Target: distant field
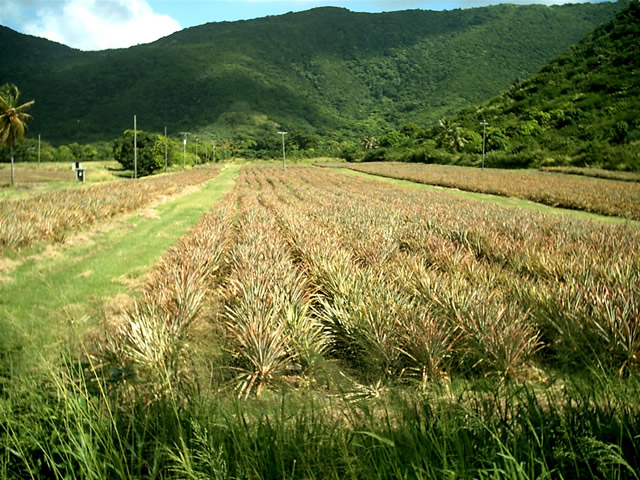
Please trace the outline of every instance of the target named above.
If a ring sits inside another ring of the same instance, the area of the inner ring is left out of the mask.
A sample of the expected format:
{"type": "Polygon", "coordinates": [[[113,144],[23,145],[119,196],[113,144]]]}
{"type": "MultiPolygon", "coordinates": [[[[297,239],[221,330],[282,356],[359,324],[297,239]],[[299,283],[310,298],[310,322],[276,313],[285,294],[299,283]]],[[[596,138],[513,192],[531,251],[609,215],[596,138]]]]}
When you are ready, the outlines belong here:
{"type": "MultiPolygon", "coordinates": [[[[140,208],[160,197],[172,195],[189,186],[200,184],[215,177],[220,171],[221,166],[207,166],[181,172],[132,180],[123,180],[91,185],[81,188],[65,188],[68,184],[59,185],[57,189],[39,192],[33,191],[28,195],[10,197],[0,200],[0,252],[4,249],[14,249],[30,245],[35,241],[46,240],[61,240],[68,231],[90,225],[118,214],[140,208]]],[[[52,168],[51,174],[63,173],[52,168]]]]}
{"type": "MultiPolygon", "coordinates": [[[[75,181],[75,174],[69,163],[49,162],[45,162],[39,163],[30,162],[26,163],[14,163],[16,183],[40,183],[52,181],[67,181],[71,182],[75,181]]],[[[122,172],[122,168],[120,164],[114,161],[104,161],[102,162],[83,162],[83,166],[86,172],[86,182],[95,182],[118,178],[122,172]]],[[[0,166],[0,184],[7,183],[10,181],[10,164],[2,163],[0,166]]]]}
{"type": "Polygon", "coordinates": [[[49,162],[43,162],[39,164],[31,162],[14,164],[15,174],[15,186],[10,189],[10,164],[0,163],[0,199],[7,198],[18,198],[27,196],[35,192],[42,192],[62,188],[73,187],[104,182],[129,177],[128,172],[123,171],[121,165],[114,161],[106,161],[104,162],[84,162],[85,174],[85,184],[76,182],[75,173],[69,163],[49,162]]]}
{"type": "Polygon", "coordinates": [[[635,220],[640,220],[640,184],[634,182],[548,172],[522,170],[480,169],[476,168],[431,164],[413,164],[390,162],[350,164],[352,163],[324,164],[330,166],[337,166],[371,174],[421,183],[470,191],[525,199],[554,207],[572,209],[635,220]]]}
{"type": "Polygon", "coordinates": [[[563,173],[568,174],[616,180],[635,182],[640,182],[640,173],[620,171],[614,171],[596,168],[576,167],[544,167],[540,170],[547,172],[563,173]]]}
{"type": "MultiPolygon", "coordinates": [[[[26,183],[66,182],[70,182],[75,180],[74,172],[49,169],[44,167],[40,169],[24,169],[17,166],[16,182],[26,183]]],[[[10,183],[10,169],[3,165],[0,171],[0,183],[10,183]]]]}

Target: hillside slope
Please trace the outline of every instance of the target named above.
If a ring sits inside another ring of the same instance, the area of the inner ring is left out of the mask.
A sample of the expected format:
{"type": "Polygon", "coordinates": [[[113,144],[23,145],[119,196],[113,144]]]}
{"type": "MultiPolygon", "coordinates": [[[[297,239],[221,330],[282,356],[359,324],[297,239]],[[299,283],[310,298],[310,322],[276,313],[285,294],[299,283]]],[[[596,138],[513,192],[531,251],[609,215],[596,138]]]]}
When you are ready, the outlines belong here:
{"type": "Polygon", "coordinates": [[[494,152],[513,153],[516,157],[513,162],[524,164],[537,163],[585,165],[626,170],[640,170],[640,40],[640,2],[634,1],[613,20],[601,26],[572,48],[554,59],[537,73],[525,81],[513,83],[512,87],[480,107],[463,112],[452,119],[452,123],[459,125],[462,131],[481,131],[480,121],[488,121],[488,147],[494,152]]]}
{"type": "Polygon", "coordinates": [[[248,21],[213,23],[184,30],[153,43],[125,49],[96,52],[82,52],[0,27],[0,79],[18,84],[25,98],[35,99],[33,131],[50,140],[60,142],[111,139],[130,126],[134,113],[142,129],[161,131],[166,124],[171,132],[189,130],[212,135],[270,136],[280,126],[339,139],[380,132],[410,122],[431,123],[446,114],[482,102],[509,86],[515,78],[528,76],[599,25],[613,17],[622,4],[600,3],[548,7],[505,5],[473,9],[438,12],[417,10],[379,14],[354,13],[340,8],[323,8],[248,21]]]}

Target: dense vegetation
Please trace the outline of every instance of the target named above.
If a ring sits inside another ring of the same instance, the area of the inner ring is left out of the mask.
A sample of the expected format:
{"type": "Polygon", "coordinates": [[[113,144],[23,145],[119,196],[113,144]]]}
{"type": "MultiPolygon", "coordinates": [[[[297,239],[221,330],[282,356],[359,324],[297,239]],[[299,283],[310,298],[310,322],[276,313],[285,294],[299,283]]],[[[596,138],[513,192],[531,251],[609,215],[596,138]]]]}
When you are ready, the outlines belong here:
{"type": "Polygon", "coordinates": [[[601,26],[579,43],[552,61],[529,79],[516,81],[509,89],[483,105],[466,110],[455,116],[442,120],[432,129],[389,132],[378,141],[382,149],[372,150],[366,157],[371,160],[393,158],[397,159],[478,165],[481,161],[483,121],[487,121],[486,134],[487,166],[515,167],[565,165],[586,166],[623,170],[640,170],[640,83],[637,78],[640,65],[640,5],[634,1],[612,21],[601,26]]]}
{"type": "Polygon", "coordinates": [[[640,70],[640,3],[634,2],[613,21],[600,27],[581,42],[543,68],[540,72],[527,81],[515,83],[508,91],[475,111],[461,114],[455,121],[468,128],[484,119],[490,124],[488,138],[494,149],[522,153],[521,162],[536,160],[540,163],[586,165],[625,170],[640,170],[640,83],[637,77],[640,70]],[[499,145],[492,137],[505,138],[505,145],[499,145]]]}
{"type": "MultiPolygon", "coordinates": [[[[14,160],[19,163],[30,162],[52,162],[71,163],[79,161],[103,161],[112,158],[112,142],[94,142],[87,144],[81,144],[74,142],[69,144],[53,145],[49,142],[42,139],[38,141],[37,135],[30,134],[25,137],[23,142],[14,148],[14,160]]],[[[10,159],[10,154],[9,149],[0,147],[0,163],[8,163],[10,159]]]]}
{"type": "Polygon", "coordinates": [[[134,175],[145,176],[172,164],[175,150],[174,141],[171,150],[172,154],[171,162],[169,159],[169,140],[158,135],[143,131],[126,130],[122,137],[115,140],[113,149],[114,159],[120,163],[124,169],[134,171],[134,175]]]}
{"type": "Polygon", "coordinates": [[[19,84],[27,98],[35,98],[33,132],[54,143],[109,141],[121,134],[137,113],[140,128],[160,133],[166,125],[172,137],[183,131],[195,131],[208,140],[228,138],[252,156],[277,153],[277,126],[298,134],[299,142],[290,137],[292,149],[340,151],[340,142],[367,134],[377,135],[410,122],[430,124],[444,115],[487,99],[509,86],[514,79],[528,76],[605,21],[611,19],[623,4],[605,2],[548,7],[507,5],[439,12],[418,10],[377,14],[360,14],[333,7],[242,22],[208,24],[188,29],[147,45],[118,50],[82,52],[0,27],[0,78],[19,84]]]}

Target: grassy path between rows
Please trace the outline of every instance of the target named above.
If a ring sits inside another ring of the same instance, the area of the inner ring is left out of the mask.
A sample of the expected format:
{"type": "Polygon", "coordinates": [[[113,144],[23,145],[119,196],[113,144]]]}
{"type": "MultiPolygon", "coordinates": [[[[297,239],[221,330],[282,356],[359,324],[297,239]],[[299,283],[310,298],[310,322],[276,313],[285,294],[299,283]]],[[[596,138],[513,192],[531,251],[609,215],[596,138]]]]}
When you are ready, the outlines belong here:
{"type": "Polygon", "coordinates": [[[37,255],[26,253],[11,260],[16,266],[0,280],[0,328],[5,332],[0,341],[0,352],[15,349],[21,346],[39,348],[65,340],[65,336],[76,331],[81,333],[98,324],[101,318],[139,292],[146,275],[159,260],[163,253],[182,236],[233,187],[240,169],[240,165],[229,165],[214,179],[194,191],[151,208],[115,219],[90,231],[77,233],[65,245],[49,246],[37,255]]]}
{"type": "Polygon", "coordinates": [[[428,190],[432,191],[443,192],[465,198],[477,200],[487,201],[507,206],[526,208],[556,215],[569,215],[577,218],[588,219],[608,223],[626,223],[633,225],[640,226],[640,222],[617,217],[601,215],[577,210],[553,207],[523,199],[481,193],[471,192],[463,190],[419,183],[406,180],[395,179],[378,175],[361,172],[345,168],[333,168],[333,170],[387,182],[396,185],[428,190]]]}

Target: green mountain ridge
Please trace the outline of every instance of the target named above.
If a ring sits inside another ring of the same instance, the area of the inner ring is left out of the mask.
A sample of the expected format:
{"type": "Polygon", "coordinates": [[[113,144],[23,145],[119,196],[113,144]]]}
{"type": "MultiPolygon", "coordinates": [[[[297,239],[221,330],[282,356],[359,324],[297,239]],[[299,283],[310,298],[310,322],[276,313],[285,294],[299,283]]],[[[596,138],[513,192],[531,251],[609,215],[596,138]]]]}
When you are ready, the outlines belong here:
{"type": "Polygon", "coordinates": [[[640,3],[634,1],[611,21],[600,26],[581,41],[551,61],[535,74],[523,81],[516,81],[511,87],[482,105],[462,111],[431,131],[430,135],[443,146],[442,137],[454,128],[463,145],[448,151],[458,150],[464,160],[464,152],[480,152],[481,122],[487,121],[487,147],[492,157],[489,163],[504,162],[509,166],[560,165],[593,166],[622,170],[640,170],[640,40],[640,3]]]}
{"type": "Polygon", "coordinates": [[[55,143],[110,140],[129,127],[135,113],[141,129],[160,132],[166,125],[173,134],[186,129],[203,135],[258,139],[271,137],[278,128],[294,129],[336,140],[380,133],[412,122],[430,125],[445,115],[487,100],[509,86],[515,79],[527,77],[605,21],[612,19],[625,3],[597,3],[547,7],[506,5],[442,12],[414,10],[377,14],[355,13],[345,9],[328,7],[247,21],[210,23],[178,32],[149,44],[123,49],[83,52],[0,27],[0,83],[11,82],[19,85],[24,99],[34,99],[32,131],[55,143]]]}

